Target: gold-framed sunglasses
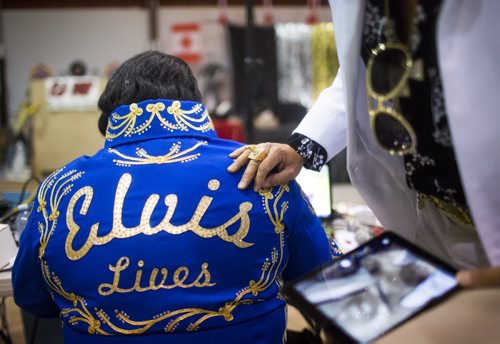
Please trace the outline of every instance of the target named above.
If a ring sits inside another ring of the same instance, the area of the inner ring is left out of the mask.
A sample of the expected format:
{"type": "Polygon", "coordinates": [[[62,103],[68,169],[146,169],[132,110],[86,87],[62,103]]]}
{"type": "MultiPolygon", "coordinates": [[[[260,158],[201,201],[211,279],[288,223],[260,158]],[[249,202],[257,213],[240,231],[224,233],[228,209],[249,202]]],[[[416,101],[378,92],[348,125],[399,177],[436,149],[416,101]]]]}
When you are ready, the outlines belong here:
{"type": "Polygon", "coordinates": [[[370,124],[373,133],[378,144],[392,155],[398,155],[402,156],[416,151],[417,139],[414,128],[401,113],[400,98],[411,96],[407,81],[411,78],[420,81],[424,79],[422,58],[414,61],[409,49],[412,31],[415,27],[416,0],[408,0],[404,2],[397,0],[384,0],[384,10],[386,19],[384,31],[387,42],[379,44],[376,48],[372,49],[367,65],[366,78],[370,124]],[[405,45],[397,38],[396,31],[405,39],[405,45]],[[399,22],[390,14],[398,14],[399,22]]]}
{"type": "Polygon", "coordinates": [[[406,45],[399,43],[381,43],[373,50],[367,65],[366,81],[368,96],[368,108],[371,129],[379,145],[393,155],[405,155],[416,151],[417,138],[413,127],[401,113],[399,107],[399,97],[409,95],[407,82],[413,71],[413,60],[406,45]]]}

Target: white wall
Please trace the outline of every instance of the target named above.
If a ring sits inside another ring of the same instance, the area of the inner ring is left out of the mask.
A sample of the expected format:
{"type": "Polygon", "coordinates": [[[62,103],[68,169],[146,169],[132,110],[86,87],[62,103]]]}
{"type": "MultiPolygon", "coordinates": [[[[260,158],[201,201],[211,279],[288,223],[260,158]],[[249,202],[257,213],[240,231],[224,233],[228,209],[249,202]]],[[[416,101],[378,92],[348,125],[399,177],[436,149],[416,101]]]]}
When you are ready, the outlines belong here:
{"type": "MultiPolygon", "coordinates": [[[[7,66],[8,108],[13,114],[25,95],[31,70],[36,64],[43,63],[49,66],[56,75],[66,72],[70,63],[76,59],[81,59],[87,63],[90,72],[97,70],[101,73],[106,65],[113,61],[121,62],[137,53],[149,49],[147,13],[143,8],[111,8],[109,9],[72,9],[22,10],[4,10],[2,15],[7,66]]],[[[162,7],[159,14],[159,44],[158,49],[168,53],[171,48],[169,44],[169,31],[172,24],[186,22],[198,22],[203,25],[214,24],[218,15],[217,7],[162,7]]],[[[307,12],[305,7],[274,7],[275,22],[303,22],[307,12]]],[[[231,22],[243,24],[245,20],[245,9],[241,7],[230,7],[227,12],[231,22]]],[[[326,7],[321,7],[318,13],[321,21],[330,21],[330,10],[326,7]]],[[[262,22],[263,13],[261,7],[255,10],[255,19],[257,23],[262,22]]],[[[209,38],[204,44],[208,51],[212,45],[209,38]]]]}
{"type": "Polygon", "coordinates": [[[138,9],[104,9],[97,10],[80,9],[76,10],[13,10],[5,11],[3,16],[5,45],[7,65],[8,106],[12,114],[24,96],[29,80],[31,70],[37,63],[43,63],[49,66],[56,75],[66,72],[70,63],[76,59],[81,59],[87,63],[90,71],[98,67],[101,71],[105,65],[116,59],[121,61],[147,48],[147,16],[144,10],[138,9]]]}

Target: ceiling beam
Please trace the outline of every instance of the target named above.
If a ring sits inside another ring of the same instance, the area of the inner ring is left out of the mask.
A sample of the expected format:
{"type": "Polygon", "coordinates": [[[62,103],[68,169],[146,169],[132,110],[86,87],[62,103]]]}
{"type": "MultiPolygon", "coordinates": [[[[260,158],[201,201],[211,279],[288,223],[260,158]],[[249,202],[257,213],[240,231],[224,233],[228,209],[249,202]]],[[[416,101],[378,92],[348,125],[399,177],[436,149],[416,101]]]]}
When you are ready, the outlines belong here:
{"type": "MultiPolygon", "coordinates": [[[[115,7],[138,7],[145,8],[146,6],[144,0],[70,0],[72,1],[64,0],[3,0],[3,9],[25,9],[48,8],[92,8],[115,7]]],[[[160,0],[160,6],[217,6],[217,1],[215,0],[160,0]]],[[[306,6],[308,0],[273,0],[273,6],[288,6],[292,5],[297,6],[306,6]]],[[[228,0],[228,5],[231,6],[235,5],[242,6],[245,4],[245,0],[228,0]]],[[[257,5],[262,5],[262,1],[258,1],[257,5]]],[[[326,4],[326,0],[323,0],[322,3],[326,4]]]]}

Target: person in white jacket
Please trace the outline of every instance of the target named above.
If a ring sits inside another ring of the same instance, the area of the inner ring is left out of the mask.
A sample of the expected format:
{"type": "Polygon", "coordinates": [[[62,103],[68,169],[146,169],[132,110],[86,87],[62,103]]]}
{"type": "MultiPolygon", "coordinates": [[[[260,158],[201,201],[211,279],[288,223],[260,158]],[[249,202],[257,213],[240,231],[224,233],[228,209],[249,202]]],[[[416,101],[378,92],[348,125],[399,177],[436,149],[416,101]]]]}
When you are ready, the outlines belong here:
{"type": "Polygon", "coordinates": [[[254,178],[254,189],[280,184],[293,179],[303,167],[317,169],[347,146],[348,171],[352,182],[385,228],[395,231],[460,269],[457,278],[464,287],[500,286],[500,161],[497,157],[500,149],[500,25],[496,15],[500,12],[500,2],[487,0],[402,1],[380,0],[330,0],[340,69],[331,87],[325,89],[293,134],[288,144],[264,143],[251,147],[261,155],[241,147],[230,155],[235,159],[228,171],[233,172],[247,165],[239,187],[246,188],[254,178]]]}

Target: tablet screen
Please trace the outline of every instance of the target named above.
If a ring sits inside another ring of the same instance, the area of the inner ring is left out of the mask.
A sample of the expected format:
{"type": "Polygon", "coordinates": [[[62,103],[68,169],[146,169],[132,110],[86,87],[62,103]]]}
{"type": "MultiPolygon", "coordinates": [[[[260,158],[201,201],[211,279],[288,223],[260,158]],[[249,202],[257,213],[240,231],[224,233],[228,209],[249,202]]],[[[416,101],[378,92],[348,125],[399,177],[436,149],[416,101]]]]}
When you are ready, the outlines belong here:
{"type": "Polygon", "coordinates": [[[327,319],[357,342],[367,342],[373,340],[426,307],[430,303],[458,286],[454,276],[454,271],[436,263],[415,251],[389,235],[384,234],[328,266],[293,285],[293,290],[309,303],[327,319]]]}

